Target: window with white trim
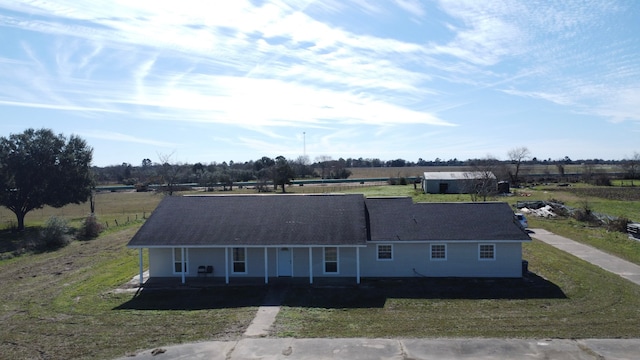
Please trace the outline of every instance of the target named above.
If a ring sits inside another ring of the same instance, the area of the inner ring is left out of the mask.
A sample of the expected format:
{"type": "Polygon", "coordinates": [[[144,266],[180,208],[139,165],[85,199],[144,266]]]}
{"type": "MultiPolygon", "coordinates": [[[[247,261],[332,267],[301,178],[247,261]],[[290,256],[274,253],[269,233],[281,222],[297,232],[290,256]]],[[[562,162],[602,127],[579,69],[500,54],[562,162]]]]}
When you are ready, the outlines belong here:
{"type": "Polygon", "coordinates": [[[479,244],[479,260],[495,260],[496,256],[495,251],[495,245],[493,244],[479,244]]]}
{"type": "Polygon", "coordinates": [[[389,244],[381,244],[377,245],[377,260],[382,261],[389,261],[393,260],[393,246],[389,244]]]}
{"type": "Polygon", "coordinates": [[[232,248],[233,266],[233,273],[247,273],[246,258],[246,248],[232,248]]]}
{"type": "Polygon", "coordinates": [[[338,273],[338,262],[339,256],[337,247],[324,247],[324,273],[338,273]]]}
{"type": "MultiPolygon", "coordinates": [[[[182,249],[180,248],[174,248],[173,251],[173,261],[174,265],[173,272],[176,273],[182,273],[181,269],[182,259],[182,249]]],[[[184,272],[187,273],[189,268],[188,265],[188,249],[185,248],[184,251],[185,256],[184,263],[184,272]]]]}
{"type": "Polygon", "coordinates": [[[447,260],[447,251],[446,244],[431,244],[430,247],[430,259],[433,260],[438,261],[442,261],[447,260]]]}

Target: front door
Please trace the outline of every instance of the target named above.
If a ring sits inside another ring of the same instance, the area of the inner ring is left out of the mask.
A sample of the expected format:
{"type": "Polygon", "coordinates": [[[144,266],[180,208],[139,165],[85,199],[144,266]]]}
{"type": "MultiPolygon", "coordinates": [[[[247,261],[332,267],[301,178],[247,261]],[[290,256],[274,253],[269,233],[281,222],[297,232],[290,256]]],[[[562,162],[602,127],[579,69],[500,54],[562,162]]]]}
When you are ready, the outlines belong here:
{"type": "Polygon", "coordinates": [[[278,248],[278,276],[283,277],[288,277],[292,276],[292,253],[291,255],[292,249],[290,248],[278,248]]]}

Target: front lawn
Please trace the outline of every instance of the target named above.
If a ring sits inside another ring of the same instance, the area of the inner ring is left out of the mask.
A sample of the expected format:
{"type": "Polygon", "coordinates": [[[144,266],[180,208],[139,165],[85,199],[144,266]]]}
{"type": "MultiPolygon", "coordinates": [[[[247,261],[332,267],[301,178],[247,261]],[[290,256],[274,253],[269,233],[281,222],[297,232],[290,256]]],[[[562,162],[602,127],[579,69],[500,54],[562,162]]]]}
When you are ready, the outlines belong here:
{"type": "Polygon", "coordinates": [[[140,310],[127,306],[135,296],[134,292],[116,292],[138,272],[138,253],[124,247],[140,225],[136,225],[108,233],[95,240],[84,242],[74,241],[67,247],[51,252],[28,254],[0,261],[0,281],[2,288],[0,295],[0,317],[2,324],[0,331],[0,358],[13,359],[41,358],[52,359],[71,359],[76,358],[107,359],[124,356],[139,350],[186,342],[239,337],[252,320],[263,297],[265,289],[226,289],[234,295],[225,297],[212,291],[176,290],[172,292],[160,292],[135,304],[140,310]]]}
{"type": "Polygon", "coordinates": [[[387,283],[388,288],[381,292],[355,288],[291,290],[277,319],[276,335],[306,338],[321,337],[380,337],[384,338],[407,337],[486,337],[513,338],[638,338],[640,333],[640,287],[566,253],[538,241],[524,245],[524,258],[528,260],[530,271],[549,281],[540,288],[541,294],[525,287],[514,292],[512,280],[468,282],[466,288],[459,287],[461,280],[440,281],[434,291],[433,280],[424,279],[423,286],[418,279],[408,283],[409,289],[400,282],[387,283]],[[477,283],[494,287],[491,291],[478,287],[477,283]]]}

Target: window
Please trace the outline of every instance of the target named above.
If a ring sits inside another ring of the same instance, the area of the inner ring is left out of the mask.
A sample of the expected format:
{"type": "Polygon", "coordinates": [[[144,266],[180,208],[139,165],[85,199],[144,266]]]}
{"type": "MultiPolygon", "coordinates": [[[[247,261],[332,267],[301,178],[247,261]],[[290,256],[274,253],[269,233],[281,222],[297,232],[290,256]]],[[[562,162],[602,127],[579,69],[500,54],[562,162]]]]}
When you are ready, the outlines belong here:
{"type": "Polygon", "coordinates": [[[377,245],[377,260],[381,260],[383,261],[385,260],[390,261],[388,260],[393,260],[393,249],[392,245],[377,245]]]}
{"type": "MultiPolygon", "coordinates": [[[[181,269],[182,259],[182,249],[180,248],[174,248],[173,251],[174,273],[182,273],[181,269]]],[[[184,249],[185,258],[184,263],[184,272],[188,274],[188,249],[184,249]]]]}
{"type": "Polygon", "coordinates": [[[480,244],[479,247],[479,260],[495,260],[495,245],[491,244],[480,244]]]}
{"type": "Polygon", "coordinates": [[[338,247],[324,247],[324,273],[338,273],[338,247]]]}
{"type": "Polygon", "coordinates": [[[430,256],[431,260],[440,260],[442,261],[447,259],[446,244],[432,244],[430,247],[430,256]]]}
{"type": "Polygon", "coordinates": [[[233,257],[233,273],[247,273],[246,262],[246,249],[244,248],[234,248],[232,249],[233,257]]]}

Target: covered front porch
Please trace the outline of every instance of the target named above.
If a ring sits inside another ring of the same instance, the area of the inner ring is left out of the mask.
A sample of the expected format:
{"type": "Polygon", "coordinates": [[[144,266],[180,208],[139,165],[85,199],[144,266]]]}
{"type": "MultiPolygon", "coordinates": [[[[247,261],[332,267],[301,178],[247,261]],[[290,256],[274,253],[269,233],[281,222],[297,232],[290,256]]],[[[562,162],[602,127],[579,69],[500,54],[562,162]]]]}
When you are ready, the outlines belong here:
{"type": "MultiPolygon", "coordinates": [[[[276,281],[290,281],[296,283],[304,282],[312,285],[321,279],[349,279],[359,285],[361,279],[360,264],[360,248],[366,246],[341,246],[274,246],[260,247],[254,246],[180,247],[147,247],[149,254],[149,279],[166,278],[184,284],[193,282],[205,285],[253,283],[258,282],[265,284],[276,281]]],[[[144,282],[143,247],[138,248],[140,269],[139,280],[141,286],[144,282]]]]}

